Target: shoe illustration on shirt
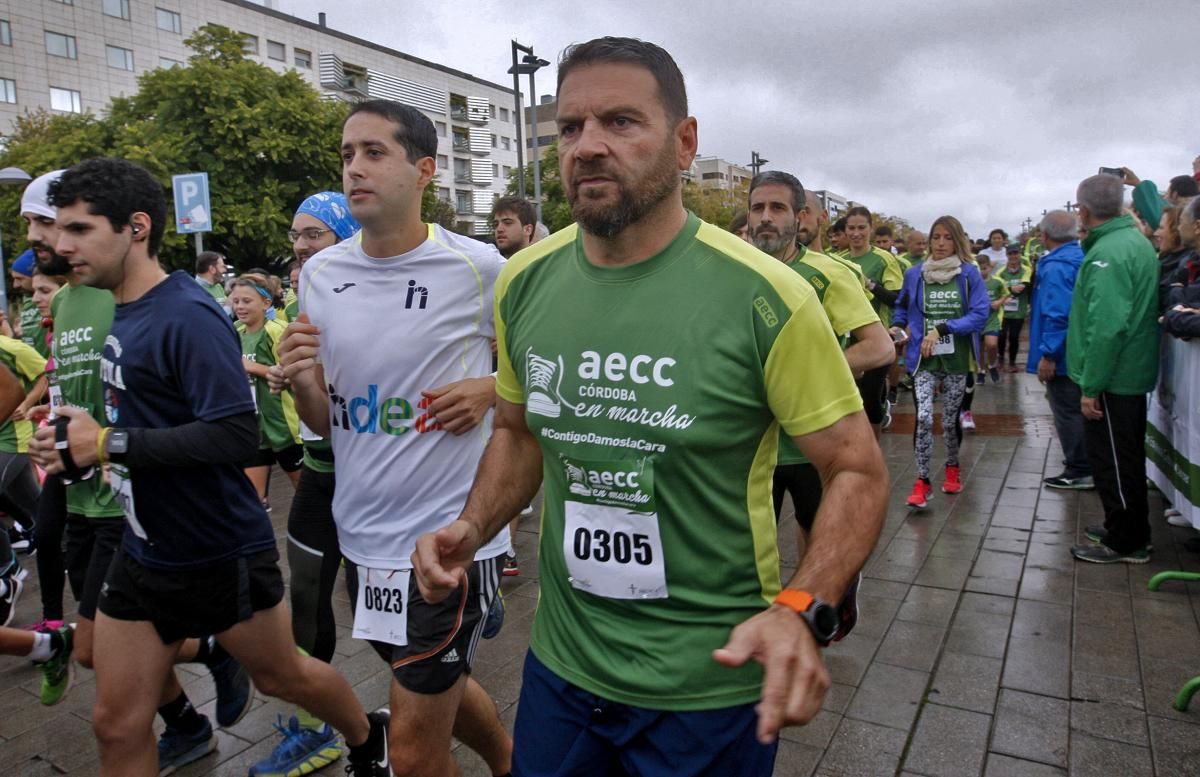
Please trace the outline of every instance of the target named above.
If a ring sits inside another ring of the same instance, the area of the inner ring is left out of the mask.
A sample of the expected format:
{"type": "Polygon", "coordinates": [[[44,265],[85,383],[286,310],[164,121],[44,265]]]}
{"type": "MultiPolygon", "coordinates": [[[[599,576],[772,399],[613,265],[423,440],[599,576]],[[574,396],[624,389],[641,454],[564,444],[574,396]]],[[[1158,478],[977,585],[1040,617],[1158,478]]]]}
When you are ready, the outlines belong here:
{"type": "Polygon", "coordinates": [[[562,400],[559,394],[564,368],[561,355],[556,362],[539,356],[529,348],[527,352],[527,379],[529,386],[527,398],[527,407],[530,412],[552,418],[560,417],[562,400]]]}

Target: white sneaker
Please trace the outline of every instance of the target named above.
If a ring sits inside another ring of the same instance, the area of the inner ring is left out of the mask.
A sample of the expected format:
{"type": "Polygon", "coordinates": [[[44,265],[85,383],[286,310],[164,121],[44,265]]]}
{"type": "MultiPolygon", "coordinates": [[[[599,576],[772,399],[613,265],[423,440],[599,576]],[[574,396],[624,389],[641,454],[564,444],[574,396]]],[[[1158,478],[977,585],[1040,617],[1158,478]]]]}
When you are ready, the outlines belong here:
{"type": "Polygon", "coordinates": [[[968,410],[960,412],[960,425],[965,430],[972,430],[976,429],[976,424],[973,418],[972,412],[968,410]]]}
{"type": "Polygon", "coordinates": [[[1192,522],[1188,519],[1178,510],[1174,508],[1168,508],[1164,511],[1164,515],[1169,525],[1177,527],[1192,527],[1192,522]]]}

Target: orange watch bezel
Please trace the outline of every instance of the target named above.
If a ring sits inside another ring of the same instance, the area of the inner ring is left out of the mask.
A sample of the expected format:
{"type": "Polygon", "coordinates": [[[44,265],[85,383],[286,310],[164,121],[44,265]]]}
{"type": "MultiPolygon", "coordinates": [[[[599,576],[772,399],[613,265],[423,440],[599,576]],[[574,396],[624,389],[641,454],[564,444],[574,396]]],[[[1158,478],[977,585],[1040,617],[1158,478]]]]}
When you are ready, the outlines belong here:
{"type": "Polygon", "coordinates": [[[791,609],[798,614],[802,614],[808,611],[815,601],[815,597],[811,593],[802,590],[785,588],[774,598],[773,603],[782,605],[791,609]]]}

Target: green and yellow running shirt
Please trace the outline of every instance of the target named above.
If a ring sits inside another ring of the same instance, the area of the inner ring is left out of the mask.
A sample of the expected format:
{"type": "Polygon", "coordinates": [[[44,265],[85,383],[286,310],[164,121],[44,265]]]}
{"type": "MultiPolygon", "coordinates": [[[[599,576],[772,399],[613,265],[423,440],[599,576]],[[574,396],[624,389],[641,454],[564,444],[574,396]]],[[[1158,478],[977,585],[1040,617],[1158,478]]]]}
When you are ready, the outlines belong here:
{"type": "MultiPolygon", "coordinates": [[[[260,448],[281,451],[301,442],[298,416],[291,390],[285,390],[278,394],[272,394],[265,378],[257,376],[248,376],[255,400],[260,431],[260,448]]],[[[265,320],[263,326],[250,333],[242,322],[238,322],[235,327],[241,340],[243,357],[252,362],[270,367],[278,363],[278,345],[284,333],[285,326],[277,321],[265,320]]]]}
{"type": "MultiPolygon", "coordinates": [[[[24,390],[28,392],[33,385],[45,372],[46,360],[34,349],[20,340],[0,335],[0,362],[18,377],[24,390]]],[[[32,422],[25,420],[14,420],[6,417],[0,424],[0,452],[9,453],[26,453],[33,430],[32,422]]],[[[41,332],[39,315],[38,331],[41,332]]]]}
{"type": "MultiPolygon", "coordinates": [[[[304,423],[300,420],[300,432],[304,449],[304,465],[314,471],[329,474],[334,472],[334,460],[331,441],[312,432],[304,423]]],[[[293,299],[285,306],[285,313],[288,321],[295,321],[299,314],[298,298],[293,294],[293,299]]]]}
{"type": "Polygon", "coordinates": [[[993,275],[1004,282],[1010,295],[1010,299],[1003,304],[1004,318],[1024,319],[1028,313],[1030,291],[1031,269],[1023,266],[1016,271],[1010,271],[1006,265],[993,275]],[[1025,287],[1019,294],[1013,291],[1013,287],[1022,283],[1025,287]]]}
{"type": "MultiPolygon", "coordinates": [[[[897,259],[888,252],[873,247],[866,253],[859,256],[848,255],[847,260],[859,266],[867,280],[888,290],[897,291],[903,287],[903,272],[897,259]]],[[[881,321],[891,322],[891,308],[876,297],[872,297],[871,303],[881,321]]]]}
{"type": "Polygon", "coordinates": [[[47,332],[42,326],[42,315],[30,297],[23,297],[20,303],[20,313],[21,341],[35,350],[44,360],[50,356],[50,347],[47,337],[47,332]]]}
{"type": "MultiPolygon", "coordinates": [[[[816,293],[836,337],[845,346],[848,333],[862,326],[879,321],[857,276],[846,269],[844,264],[823,254],[807,250],[801,246],[799,255],[788,265],[805,279],[816,293]]],[[[781,429],[777,464],[783,465],[804,463],[808,461],[788,434],[781,429]]]]}
{"type": "MultiPolygon", "coordinates": [[[[54,322],[53,355],[55,365],[54,378],[61,391],[63,403],[85,409],[93,419],[105,427],[109,425],[105,410],[104,386],[100,376],[100,362],[105,342],[112,324],[116,304],[110,291],[80,284],[63,286],[50,303],[54,322]]],[[[98,475],[66,486],[67,512],[99,518],[123,517],[124,513],[104,478],[98,475]]]]}
{"type": "Polygon", "coordinates": [[[731,670],[715,664],[710,653],[725,644],[733,627],[764,609],[781,588],[771,489],[780,426],[793,436],[815,432],[862,408],[861,398],[813,289],[791,270],[738,238],[689,214],[684,228],[661,253],[631,266],[599,268],[585,259],[579,227],[568,227],[512,257],[500,274],[495,293],[498,358],[497,393],[507,401],[525,405],[525,421],[542,448],[544,500],[540,545],[541,593],[530,648],[552,671],[577,686],[616,702],[663,710],[712,709],[756,701],[761,694],[762,672],[757,663],[731,670]]]}
{"type": "MultiPolygon", "coordinates": [[[[1007,294],[1007,286],[1004,281],[994,276],[986,278],[985,284],[990,302],[994,303],[1007,294]]],[[[990,310],[989,315],[982,332],[999,332],[1004,313],[1002,309],[998,307],[990,310]]]]}
{"type": "MultiPolygon", "coordinates": [[[[951,374],[969,374],[972,355],[972,341],[971,336],[948,334],[940,337],[931,357],[922,357],[918,370],[939,371],[951,374]]],[[[926,332],[942,323],[964,316],[965,304],[956,278],[946,283],[940,284],[924,283],[924,307],[926,332]]]]}

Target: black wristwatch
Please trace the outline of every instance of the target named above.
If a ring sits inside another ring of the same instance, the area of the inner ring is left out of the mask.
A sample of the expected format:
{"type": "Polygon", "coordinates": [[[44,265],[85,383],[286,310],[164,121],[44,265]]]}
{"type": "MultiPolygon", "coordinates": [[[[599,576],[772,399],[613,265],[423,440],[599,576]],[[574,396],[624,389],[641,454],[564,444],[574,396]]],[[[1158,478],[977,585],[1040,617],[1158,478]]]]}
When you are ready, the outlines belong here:
{"type": "Polygon", "coordinates": [[[823,646],[828,645],[836,634],[840,625],[840,618],[835,608],[806,591],[785,588],[772,602],[795,611],[805,621],[817,642],[823,646]]]}
{"type": "Polygon", "coordinates": [[[119,462],[122,461],[128,452],[129,436],[128,431],[113,429],[108,435],[105,441],[105,452],[107,460],[119,462]]]}

